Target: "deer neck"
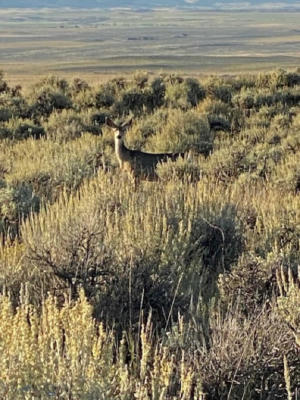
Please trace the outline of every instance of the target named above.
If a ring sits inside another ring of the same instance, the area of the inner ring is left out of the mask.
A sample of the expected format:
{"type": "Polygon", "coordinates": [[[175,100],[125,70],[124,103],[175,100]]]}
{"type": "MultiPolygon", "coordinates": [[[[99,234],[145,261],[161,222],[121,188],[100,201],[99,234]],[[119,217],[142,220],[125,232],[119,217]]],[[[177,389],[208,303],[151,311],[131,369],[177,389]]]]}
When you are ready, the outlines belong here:
{"type": "Polygon", "coordinates": [[[116,155],[121,166],[122,164],[122,163],[130,158],[130,152],[125,145],[123,137],[119,139],[117,137],[115,140],[115,149],[116,155]]]}

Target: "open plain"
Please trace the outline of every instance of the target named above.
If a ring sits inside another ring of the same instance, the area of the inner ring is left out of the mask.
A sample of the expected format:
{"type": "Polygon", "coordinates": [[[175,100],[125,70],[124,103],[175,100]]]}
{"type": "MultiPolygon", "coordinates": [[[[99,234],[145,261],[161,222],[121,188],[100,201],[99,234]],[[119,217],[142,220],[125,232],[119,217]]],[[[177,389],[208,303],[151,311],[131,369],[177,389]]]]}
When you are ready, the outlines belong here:
{"type": "Polygon", "coordinates": [[[123,74],[134,70],[161,71],[175,71],[186,74],[236,73],[269,70],[274,67],[293,68],[299,65],[300,57],[300,45],[299,12],[212,12],[165,9],[136,11],[127,9],[111,10],[41,9],[1,9],[0,14],[0,67],[7,75],[8,80],[18,80],[24,83],[29,79],[50,73],[61,73],[72,76],[79,73],[88,77],[103,75],[123,74]]]}

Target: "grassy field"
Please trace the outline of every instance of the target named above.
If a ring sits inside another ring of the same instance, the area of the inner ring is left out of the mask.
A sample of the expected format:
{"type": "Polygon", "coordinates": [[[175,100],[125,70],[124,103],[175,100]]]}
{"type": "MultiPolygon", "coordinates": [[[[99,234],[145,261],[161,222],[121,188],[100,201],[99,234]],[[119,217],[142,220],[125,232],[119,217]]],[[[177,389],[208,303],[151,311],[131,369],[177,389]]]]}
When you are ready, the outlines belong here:
{"type": "Polygon", "coordinates": [[[269,70],[275,66],[287,68],[299,66],[300,54],[300,46],[299,13],[217,12],[170,10],[155,10],[147,12],[136,12],[128,10],[105,11],[101,10],[7,10],[0,10],[0,68],[6,72],[8,81],[17,83],[53,72],[60,72],[67,76],[79,73],[83,76],[91,80],[95,77],[111,75],[140,69],[150,71],[177,71],[184,74],[237,73],[243,72],[269,70]]]}

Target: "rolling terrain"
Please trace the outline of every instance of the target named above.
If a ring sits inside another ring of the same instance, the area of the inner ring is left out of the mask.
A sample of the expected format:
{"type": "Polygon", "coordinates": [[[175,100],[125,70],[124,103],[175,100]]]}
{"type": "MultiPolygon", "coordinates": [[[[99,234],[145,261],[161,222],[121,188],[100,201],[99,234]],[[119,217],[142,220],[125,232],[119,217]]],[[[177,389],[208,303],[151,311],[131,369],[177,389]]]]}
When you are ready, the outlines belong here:
{"type": "Polygon", "coordinates": [[[45,75],[52,72],[62,72],[69,75],[80,73],[92,79],[96,74],[108,75],[142,69],[150,71],[180,71],[185,74],[233,73],[267,70],[274,67],[294,68],[300,63],[300,35],[299,24],[300,12],[269,13],[253,12],[217,12],[170,10],[159,10],[148,12],[141,12],[126,10],[105,11],[69,10],[7,10],[0,10],[0,67],[8,74],[8,78],[25,82],[31,77],[45,75]]]}

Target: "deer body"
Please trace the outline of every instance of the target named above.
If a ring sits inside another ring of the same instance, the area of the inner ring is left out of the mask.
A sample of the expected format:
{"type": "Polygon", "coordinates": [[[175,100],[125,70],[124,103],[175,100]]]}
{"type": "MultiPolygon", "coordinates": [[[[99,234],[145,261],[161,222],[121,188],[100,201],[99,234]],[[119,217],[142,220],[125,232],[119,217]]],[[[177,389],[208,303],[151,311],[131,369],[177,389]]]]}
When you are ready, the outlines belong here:
{"type": "Polygon", "coordinates": [[[156,173],[156,167],[161,162],[165,162],[170,159],[174,161],[179,157],[184,155],[181,153],[148,153],[136,150],[131,150],[126,147],[124,143],[124,136],[128,127],[131,122],[121,125],[117,125],[109,119],[107,119],[107,124],[115,130],[115,152],[121,169],[130,173],[136,179],[156,180],[158,177],[156,173]]]}

